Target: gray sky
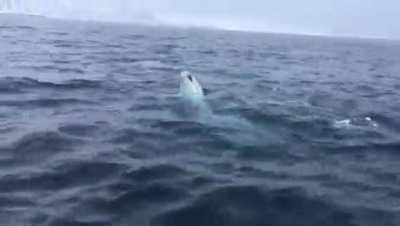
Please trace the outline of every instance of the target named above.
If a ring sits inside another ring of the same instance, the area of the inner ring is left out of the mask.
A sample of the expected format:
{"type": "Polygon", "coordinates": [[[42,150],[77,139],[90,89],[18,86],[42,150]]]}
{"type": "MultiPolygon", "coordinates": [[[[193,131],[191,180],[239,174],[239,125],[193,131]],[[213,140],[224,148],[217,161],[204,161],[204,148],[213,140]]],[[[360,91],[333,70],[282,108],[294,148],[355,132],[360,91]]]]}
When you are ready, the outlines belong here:
{"type": "Polygon", "coordinates": [[[96,19],[128,22],[129,21],[154,21],[179,25],[185,25],[208,26],[238,30],[315,34],[366,37],[374,37],[396,39],[400,39],[400,0],[304,0],[298,1],[290,0],[166,0],[24,0],[23,3],[24,7],[32,11],[37,11],[43,14],[61,17],[75,17],[75,19],[96,19]]]}
{"type": "Polygon", "coordinates": [[[198,24],[213,25],[226,28],[245,30],[270,31],[296,33],[361,36],[391,38],[400,38],[400,0],[304,0],[300,1],[288,0],[272,1],[274,0],[242,0],[238,1],[232,0],[163,0],[166,6],[165,13],[170,13],[170,18],[176,16],[179,20],[198,24]]]}

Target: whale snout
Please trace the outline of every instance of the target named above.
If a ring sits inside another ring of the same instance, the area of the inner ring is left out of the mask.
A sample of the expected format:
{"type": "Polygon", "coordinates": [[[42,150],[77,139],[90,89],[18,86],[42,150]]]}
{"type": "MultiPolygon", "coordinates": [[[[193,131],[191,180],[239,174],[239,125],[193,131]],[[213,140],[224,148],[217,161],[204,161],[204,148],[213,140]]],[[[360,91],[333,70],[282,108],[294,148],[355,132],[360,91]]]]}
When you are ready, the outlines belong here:
{"type": "Polygon", "coordinates": [[[183,71],[182,73],[181,71],[180,77],[181,75],[181,79],[188,79],[192,81],[193,79],[191,73],[187,71],[183,71]]]}

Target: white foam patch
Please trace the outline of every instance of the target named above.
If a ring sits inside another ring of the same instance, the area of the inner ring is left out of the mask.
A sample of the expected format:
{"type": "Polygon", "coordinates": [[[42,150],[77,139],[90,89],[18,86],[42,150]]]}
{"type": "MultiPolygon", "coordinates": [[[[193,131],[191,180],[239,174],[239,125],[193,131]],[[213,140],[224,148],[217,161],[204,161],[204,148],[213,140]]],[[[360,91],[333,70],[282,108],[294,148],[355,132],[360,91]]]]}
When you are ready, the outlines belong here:
{"type": "Polygon", "coordinates": [[[370,125],[374,127],[378,127],[379,126],[377,122],[375,121],[370,117],[366,117],[365,119],[370,125]]]}
{"type": "Polygon", "coordinates": [[[354,128],[371,127],[375,127],[373,128],[379,127],[379,124],[370,117],[366,117],[364,118],[357,118],[351,119],[335,120],[334,122],[334,126],[335,128],[344,129],[354,128]]]}
{"type": "Polygon", "coordinates": [[[335,128],[348,128],[352,125],[351,122],[353,122],[349,119],[344,119],[346,120],[335,120],[334,125],[335,128]]]}

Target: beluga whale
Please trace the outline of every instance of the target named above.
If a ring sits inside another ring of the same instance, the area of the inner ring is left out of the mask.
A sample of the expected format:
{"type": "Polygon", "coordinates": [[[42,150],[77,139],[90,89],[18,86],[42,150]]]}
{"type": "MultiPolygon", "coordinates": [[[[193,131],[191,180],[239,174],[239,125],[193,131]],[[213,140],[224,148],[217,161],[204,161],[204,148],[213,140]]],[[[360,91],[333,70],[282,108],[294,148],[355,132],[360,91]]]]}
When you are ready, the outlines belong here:
{"type": "Polygon", "coordinates": [[[228,115],[214,114],[207,101],[213,99],[212,95],[207,97],[205,91],[196,77],[187,71],[180,72],[179,96],[178,94],[180,100],[177,108],[175,109],[177,114],[181,117],[180,120],[183,120],[198,123],[208,128],[222,128],[222,129],[230,132],[226,134],[217,134],[222,138],[228,140],[237,142],[239,140],[244,142],[242,143],[255,143],[263,141],[264,137],[263,131],[257,129],[249,122],[245,119],[232,115],[228,115]]]}
{"type": "Polygon", "coordinates": [[[181,78],[180,83],[180,95],[184,98],[186,98],[194,100],[200,100],[204,98],[204,91],[202,87],[198,81],[191,73],[187,71],[183,71],[180,75],[181,78]]]}
{"type": "Polygon", "coordinates": [[[180,78],[179,95],[183,101],[183,107],[180,112],[185,115],[191,117],[201,117],[210,116],[211,111],[205,101],[205,95],[204,90],[197,79],[191,73],[187,71],[180,72],[180,78]]]}
{"type": "Polygon", "coordinates": [[[263,136],[259,134],[261,130],[256,129],[252,124],[245,119],[234,115],[214,113],[212,109],[212,105],[209,105],[208,100],[217,101],[213,95],[207,96],[205,90],[195,76],[186,70],[180,73],[179,82],[180,80],[179,89],[179,103],[175,109],[181,120],[192,123],[196,127],[200,126],[207,129],[212,128],[213,132],[220,129],[224,131],[230,131],[227,133],[221,133],[217,132],[219,139],[223,139],[234,142],[241,141],[244,143],[255,143],[263,141],[263,136]]]}

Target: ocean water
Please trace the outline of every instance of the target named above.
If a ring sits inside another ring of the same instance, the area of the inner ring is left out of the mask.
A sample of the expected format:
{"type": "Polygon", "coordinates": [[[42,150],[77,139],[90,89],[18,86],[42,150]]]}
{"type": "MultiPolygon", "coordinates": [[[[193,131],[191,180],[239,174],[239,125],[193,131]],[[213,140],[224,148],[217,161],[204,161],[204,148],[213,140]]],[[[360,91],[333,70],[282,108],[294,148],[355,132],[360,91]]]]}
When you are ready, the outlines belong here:
{"type": "Polygon", "coordinates": [[[0,18],[0,225],[99,226],[381,226],[399,226],[400,220],[400,41],[333,38],[221,31],[214,30],[55,20],[42,17],[9,15],[3,14],[0,18]],[[206,95],[201,109],[191,106],[177,95],[179,87],[179,73],[185,70],[192,72],[205,88],[206,95]]]}

